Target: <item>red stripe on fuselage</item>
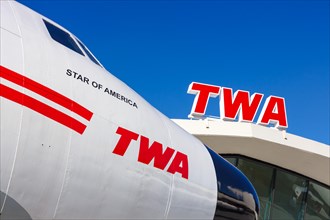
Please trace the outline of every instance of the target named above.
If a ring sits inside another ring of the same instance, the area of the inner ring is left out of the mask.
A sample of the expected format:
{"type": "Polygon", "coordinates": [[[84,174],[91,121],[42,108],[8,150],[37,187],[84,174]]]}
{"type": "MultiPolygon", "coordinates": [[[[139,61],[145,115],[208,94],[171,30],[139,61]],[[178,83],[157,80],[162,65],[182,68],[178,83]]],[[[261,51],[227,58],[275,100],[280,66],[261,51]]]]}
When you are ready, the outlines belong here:
{"type": "Polygon", "coordinates": [[[11,70],[6,68],[7,67],[0,66],[0,77],[1,77],[14,83],[21,86],[26,88],[52,101],[74,112],[89,121],[90,121],[91,117],[92,117],[93,113],[87,109],[70,99],[43,85],[24,76],[11,70]]]}
{"type": "Polygon", "coordinates": [[[63,125],[79,133],[80,134],[82,134],[86,128],[86,125],[85,125],[73,118],[47,105],[31,97],[17,91],[6,86],[2,84],[0,84],[0,96],[27,107],[63,125]]]}

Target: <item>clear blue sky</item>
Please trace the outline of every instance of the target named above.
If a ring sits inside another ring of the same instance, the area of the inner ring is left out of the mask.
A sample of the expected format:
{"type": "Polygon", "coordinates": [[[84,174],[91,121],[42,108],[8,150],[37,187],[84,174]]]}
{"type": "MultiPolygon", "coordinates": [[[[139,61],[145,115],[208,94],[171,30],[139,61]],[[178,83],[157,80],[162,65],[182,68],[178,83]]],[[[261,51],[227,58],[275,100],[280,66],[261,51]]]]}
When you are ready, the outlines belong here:
{"type": "MultiPolygon", "coordinates": [[[[239,89],[262,93],[267,97],[273,95],[285,97],[289,127],[288,132],[324,143],[329,144],[329,110],[329,1],[324,0],[296,1],[292,0],[254,1],[204,1],[200,0],[160,1],[69,0],[54,1],[30,0],[21,0],[22,3],[53,20],[68,29],[85,43],[108,70],[130,86],[154,106],[170,118],[186,118],[190,112],[194,96],[186,93],[189,84],[194,81],[239,89]]],[[[206,114],[219,116],[218,98],[210,100],[206,114]]]]}

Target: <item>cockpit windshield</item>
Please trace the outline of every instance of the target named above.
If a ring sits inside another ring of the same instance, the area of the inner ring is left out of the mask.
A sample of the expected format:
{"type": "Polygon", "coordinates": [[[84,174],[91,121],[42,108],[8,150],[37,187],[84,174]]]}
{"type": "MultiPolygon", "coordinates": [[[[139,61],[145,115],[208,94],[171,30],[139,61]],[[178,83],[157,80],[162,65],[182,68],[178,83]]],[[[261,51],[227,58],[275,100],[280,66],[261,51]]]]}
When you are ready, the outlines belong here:
{"type": "Polygon", "coordinates": [[[96,64],[102,67],[103,67],[99,62],[93,55],[89,50],[81,41],[76,38],[76,39],[80,46],[91,60],[96,64]]]}
{"type": "Polygon", "coordinates": [[[45,20],[43,20],[50,35],[52,39],[58,43],[59,43],[77,53],[84,56],[87,55],[87,56],[91,61],[100,66],[103,67],[100,63],[85,45],[79,40],[75,37],[74,37],[68,32],[64,30],[45,20]]]}

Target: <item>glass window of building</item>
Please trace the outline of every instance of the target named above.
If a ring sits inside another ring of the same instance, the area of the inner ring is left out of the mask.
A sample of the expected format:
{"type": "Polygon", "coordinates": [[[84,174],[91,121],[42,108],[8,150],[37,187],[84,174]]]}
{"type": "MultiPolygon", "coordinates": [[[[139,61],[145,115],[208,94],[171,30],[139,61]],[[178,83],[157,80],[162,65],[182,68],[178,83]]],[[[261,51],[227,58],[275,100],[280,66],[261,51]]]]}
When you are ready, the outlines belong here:
{"type": "Polygon", "coordinates": [[[237,166],[237,161],[238,159],[234,157],[226,157],[225,159],[232,164],[232,165],[237,166]]]}
{"type": "Polygon", "coordinates": [[[305,215],[305,219],[310,220],[326,220],[330,219],[330,190],[325,187],[311,181],[308,188],[307,198],[307,202],[305,215]]]}
{"type": "Polygon", "coordinates": [[[329,186],[320,184],[309,178],[269,164],[239,155],[221,155],[243,172],[249,179],[256,189],[260,202],[260,219],[297,220],[330,220],[330,190],[329,186]]]}
{"type": "Polygon", "coordinates": [[[299,219],[303,219],[304,213],[304,203],[307,191],[307,187],[308,183],[306,179],[292,174],[288,172],[280,170],[277,170],[276,177],[274,195],[274,199],[271,208],[271,219],[292,219],[294,220],[299,219]]]}
{"type": "Polygon", "coordinates": [[[254,186],[257,192],[259,198],[260,204],[260,219],[266,219],[269,214],[269,209],[271,201],[271,193],[273,173],[273,168],[269,167],[270,166],[265,166],[258,162],[246,159],[239,159],[238,161],[237,168],[241,170],[244,173],[254,186]]]}

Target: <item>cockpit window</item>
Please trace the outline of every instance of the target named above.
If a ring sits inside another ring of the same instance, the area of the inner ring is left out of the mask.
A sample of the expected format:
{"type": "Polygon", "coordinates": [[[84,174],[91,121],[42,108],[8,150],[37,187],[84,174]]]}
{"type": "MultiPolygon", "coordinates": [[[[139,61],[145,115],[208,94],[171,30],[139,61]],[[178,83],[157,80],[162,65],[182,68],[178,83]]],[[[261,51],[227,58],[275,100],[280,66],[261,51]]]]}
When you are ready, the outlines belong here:
{"type": "Polygon", "coordinates": [[[44,20],[43,20],[47,28],[50,35],[54,40],[68,48],[84,56],[84,55],[80,48],[79,47],[72,38],[69,33],[66,32],[57,27],[50,23],[44,20]]]}
{"type": "Polygon", "coordinates": [[[87,48],[83,43],[76,38],[77,41],[81,47],[90,59],[96,64],[102,67],[102,66],[96,59],[93,55],[87,48]]]}

